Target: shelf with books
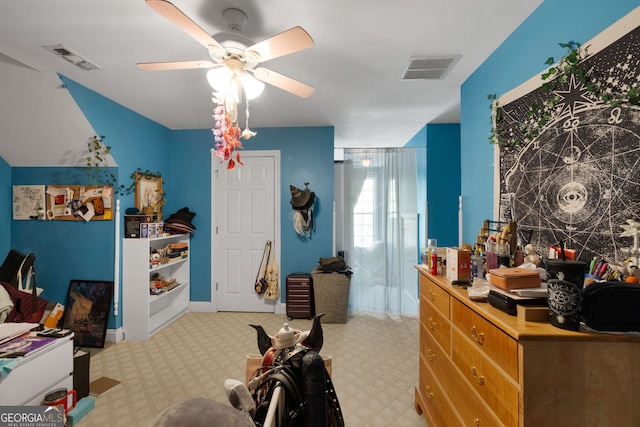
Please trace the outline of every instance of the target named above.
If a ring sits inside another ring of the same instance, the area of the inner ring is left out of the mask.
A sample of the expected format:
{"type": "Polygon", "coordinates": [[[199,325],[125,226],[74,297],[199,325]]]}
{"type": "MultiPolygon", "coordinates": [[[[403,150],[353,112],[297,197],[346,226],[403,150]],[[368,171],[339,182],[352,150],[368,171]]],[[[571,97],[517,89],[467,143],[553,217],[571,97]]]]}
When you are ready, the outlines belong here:
{"type": "Polygon", "coordinates": [[[188,253],[189,249],[189,234],[182,234],[150,239],[124,239],[123,246],[123,327],[126,340],[145,340],[189,310],[189,296],[190,262],[188,253]],[[161,288],[169,286],[173,283],[180,284],[172,289],[153,294],[157,281],[163,282],[156,285],[161,288]]]}

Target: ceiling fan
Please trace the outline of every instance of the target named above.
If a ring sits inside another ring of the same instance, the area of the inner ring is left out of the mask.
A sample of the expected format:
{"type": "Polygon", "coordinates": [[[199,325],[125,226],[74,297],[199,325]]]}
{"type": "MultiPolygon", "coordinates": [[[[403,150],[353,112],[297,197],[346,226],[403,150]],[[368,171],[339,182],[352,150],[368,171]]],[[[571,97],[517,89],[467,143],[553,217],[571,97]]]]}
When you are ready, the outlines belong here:
{"type": "MultiPolygon", "coordinates": [[[[260,63],[309,48],[314,44],[313,40],[303,28],[296,26],[263,41],[250,45],[248,40],[239,34],[242,25],[246,23],[246,16],[242,11],[232,8],[224,11],[225,18],[242,22],[233,24],[229,27],[236,32],[234,40],[240,40],[240,43],[232,43],[218,42],[173,4],[165,0],[146,0],[146,4],[170,21],[175,24],[207,49],[212,60],[194,60],[182,61],[137,63],[140,69],[152,71],[175,70],[201,68],[217,70],[241,81],[252,75],[256,79],[284,90],[301,97],[306,98],[314,92],[314,88],[306,84],[263,67],[257,67],[260,63]]],[[[209,81],[215,89],[210,70],[209,81]]],[[[248,84],[243,84],[246,90],[248,84]]]]}

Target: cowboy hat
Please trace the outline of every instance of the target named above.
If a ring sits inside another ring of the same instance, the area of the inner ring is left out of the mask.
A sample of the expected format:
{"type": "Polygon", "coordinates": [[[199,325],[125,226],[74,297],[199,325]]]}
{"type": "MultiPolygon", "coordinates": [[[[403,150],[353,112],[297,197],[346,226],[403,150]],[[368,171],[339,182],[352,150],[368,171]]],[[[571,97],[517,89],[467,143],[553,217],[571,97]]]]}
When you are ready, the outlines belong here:
{"type": "Polygon", "coordinates": [[[165,221],[165,228],[172,229],[179,232],[194,232],[196,228],[191,222],[197,213],[190,212],[188,207],[185,207],[170,215],[165,221]]]}
{"type": "Polygon", "coordinates": [[[315,200],[315,194],[308,187],[308,183],[305,183],[306,189],[302,190],[290,184],[290,191],[292,196],[290,202],[293,208],[297,210],[305,210],[310,208],[314,204],[315,200]]]}

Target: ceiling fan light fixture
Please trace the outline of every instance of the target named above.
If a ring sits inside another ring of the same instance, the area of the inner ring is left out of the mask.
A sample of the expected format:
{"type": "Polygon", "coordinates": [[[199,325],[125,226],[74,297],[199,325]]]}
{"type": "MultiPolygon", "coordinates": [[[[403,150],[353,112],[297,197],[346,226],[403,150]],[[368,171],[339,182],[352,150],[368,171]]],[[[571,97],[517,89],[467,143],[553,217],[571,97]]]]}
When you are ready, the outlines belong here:
{"type": "Polygon", "coordinates": [[[247,98],[251,100],[256,98],[263,92],[265,87],[264,83],[260,81],[250,74],[245,72],[242,76],[242,85],[245,92],[247,98]]]}
{"type": "Polygon", "coordinates": [[[218,67],[210,69],[207,73],[207,80],[210,85],[215,91],[223,93],[228,93],[231,88],[231,84],[232,72],[229,68],[225,67],[218,67]]]}

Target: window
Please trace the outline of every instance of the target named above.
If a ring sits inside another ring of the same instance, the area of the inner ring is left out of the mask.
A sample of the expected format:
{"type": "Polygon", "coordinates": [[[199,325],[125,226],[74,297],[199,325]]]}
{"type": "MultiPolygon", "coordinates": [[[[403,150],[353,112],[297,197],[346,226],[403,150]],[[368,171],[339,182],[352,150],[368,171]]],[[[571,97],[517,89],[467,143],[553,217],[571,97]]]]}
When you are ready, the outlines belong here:
{"type": "Polygon", "coordinates": [[[374,241],[374,179],[368,176],[364,182],[356,204],[354,210],[353,216],[354,228],[354,246],[359,247],[368,247],[372,245],[374,241]]]}

